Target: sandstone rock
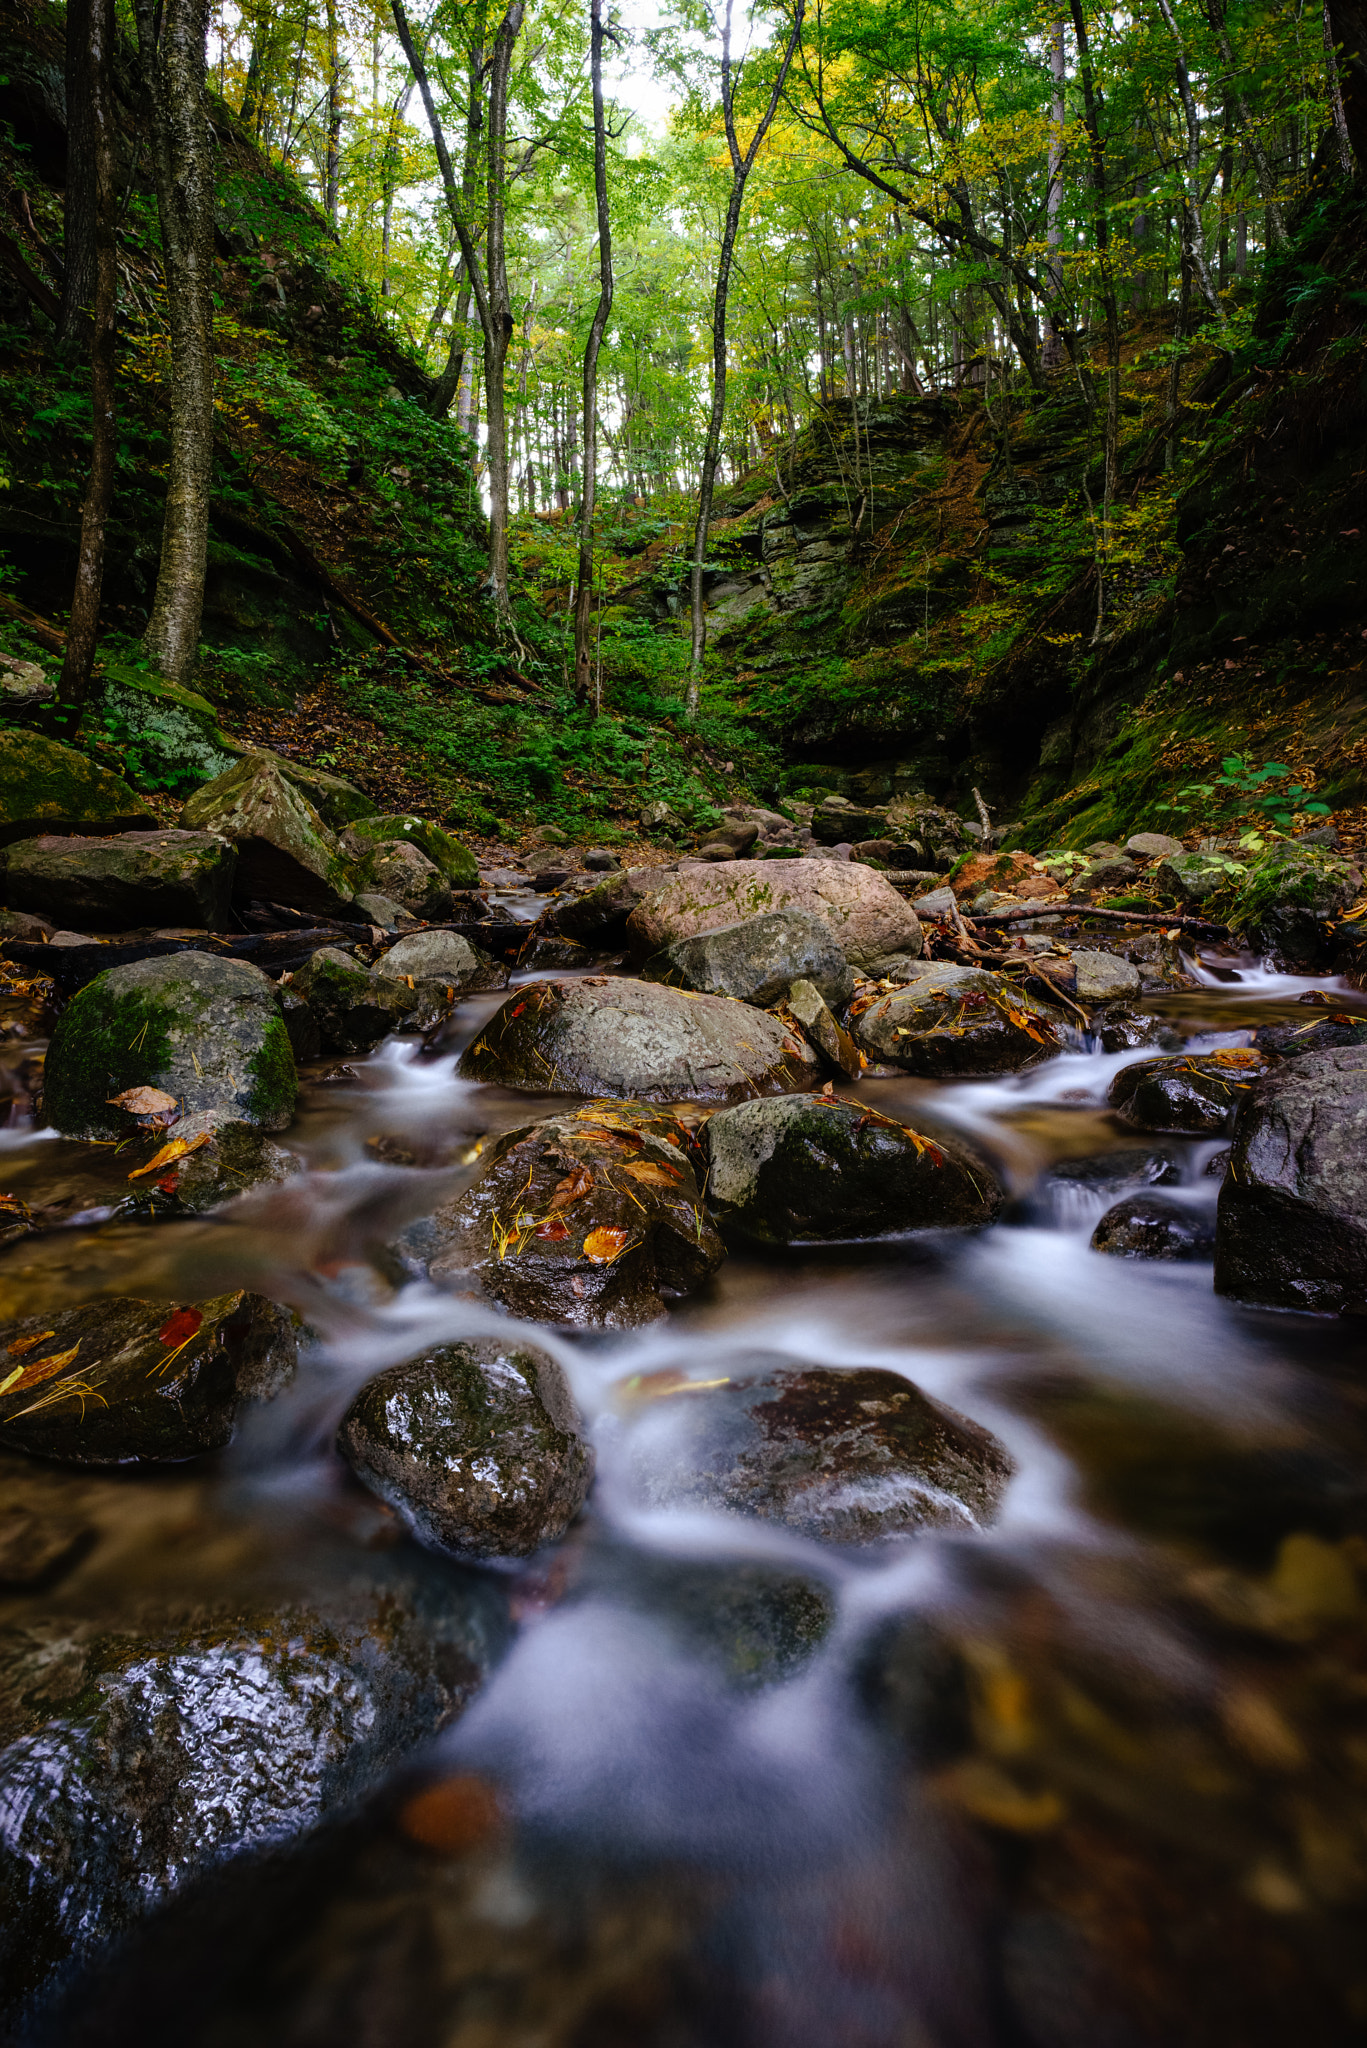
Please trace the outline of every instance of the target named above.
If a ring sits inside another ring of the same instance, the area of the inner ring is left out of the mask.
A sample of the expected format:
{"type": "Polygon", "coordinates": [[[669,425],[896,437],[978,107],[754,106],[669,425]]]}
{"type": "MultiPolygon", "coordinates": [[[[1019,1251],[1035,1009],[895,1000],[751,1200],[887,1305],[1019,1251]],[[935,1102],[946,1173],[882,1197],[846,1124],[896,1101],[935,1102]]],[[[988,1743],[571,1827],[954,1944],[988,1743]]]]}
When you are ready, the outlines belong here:
{"type": "Polygon", "coordinates": [[[1131,836],[1125,843],[1125,853],[1147,860],[1157,860],[1179,856],[1185,851],[1181,841],[1161,833],[1140,832],[1131,836]]]}
{"type": "Polygon", "coordinates": [[[236,887],[240,899],[280,903],[315,914],[337,916],[345,914],[354,898],[352,871],[336,838],[304,795],[266,755],[246,755],[233,768],[195,792],[183,808],[180,821],[187,829],[210,831],[233,842],[238,851],[236,887]]]}
{"type": "Polygon", "coordinates": [[[380,894],[398,903],[414,917],[429,922],[451,916],[452,903],[451,886],[433,862],[415,845],[405,840],[380,841],[371,848],[361,871],[361,878],[380,894]]]}
{"type": "Polygon", "coordinates": [[[141,961],[100,974],[77,993],[58,1021],[46,1061],[44,1107],[47,1119],[66,1135],[93,1138],[124,1137],[128,1124],[111,1099],[138,1085],[156,1087],[175,1097],[186,1114],[209,1110],[269,1130],[282,1129],[292,1120],[297,1089],[294,1061],[274,984],[254,966],[208,954],[188,951],[141,961]]]}
{"type": "Polygon", "coordinates": [[[89,757],[37,733],[12,729],[0,730],[0,844],[51,833],[111,833],[158,826],[157,816],[120,778],[97,766],[89,757]]]}
{"type": "MultiPolygon", "coordinates": [[[[637,1495],[646,1506],[714,1508],[778,1523],[809,1539],[846,1544],[868,1544],[896,1539],[928,1526],[971,1528],[992,1520],[1013,1467],[1006,1451],[988,1432],[930,1399],[899,1375],[879,1369],[798,1368],[761,1356],[740,1360],[726,1385],[699,1390],[685,1382],[642,1405],[625,1440],[625,1455],[637,1495]]],[[[710,1380],[725,1362],[709,1364],[710,1380]]]]}
{"type": "Polygon", "coordinates": [[[986,1074],[1017,1070],[1058,1050],[1057,1014],[1017,985],[987,970],[951,965],[928,965],[918,978],[887,993],[877,989],[858,995],[847,1016],[848,1028],[859,1047],[872,1058],[892,1062],[916,1073],[935,1076],[986,1074]]]}
{"type": "Polygon", "coordinates": [[[412,814],[383,814],[363,816],[352,821],[342,836],[343,844],[362,860],[376,847],[398,841],[412,845],[433,865],[453,888],[474,889],[478,882],[478,864],[473,852],[435,823],[412,814]]]}
{"type": "Polygon", "coordinates": [[[853,992],[854,976],[828,922],[807,912],[786,908],[677,941],[646,963],[642,978],[676,987],[736,998],[763,1008],[773,1004],[796,978],[812,982],[828,1002],[844,1003],[853,992]]]}
{"type": "Polygon", "coordinates": [[[781,1245],[862,1240],[926,1230],[978,1228],[992,1221],[1002,1208],[1003,1194],[994,1174],[958,1142],[938,1135],[932,1139],[861,1104],[820,1095],[753,1101],[715,1114],[703,1129],[703,1144],[709,1164],[706,1196],[725,1234],[745,1241],[781,1245]]]}
{"type": "Polygon", "coordinates": [[[824,920],[848,960],[856,967],[893,950],[919,953],[922,940],[917,916],[880,874],[857,863],[801,860],[795,861],[736,860],[719,868],[684,867],[634,910],[627,924],[628,938],[643,958],[679,941],[778,910],[796,909],[824,920]]]}
{"type": "Polygon", "coordinates": [[[47,835],[14,843],[0,853],[0,885],[12,907],[76,922],[89,932],[126,930],[133,927],[198,926],[217,931],[227,926],[236,860],[236,849],[215,834],[167,828],[159,831],[129,831],[110,838],[47,835]]]}
{"type": "Polygon", "coordinates": [[[819,1069],[811,1049],[763,1012],[724,998],[696,995],[623,978],[592,976],[577,980],[531,984],[514,992],[462,1057],[461,1076],[521,1089],[669,1101],[727,1102],[810,1087],[819,1069]]]}
{"type": "Polygon", "coordinates": [[[1213,1218],[1199,1206],[1153,1196],[1132,1195],[1115,1204],[1098,1222],[1091,1237],[1091,1249],[1111,1256],[1166,1261],[1189,1261],[1207,1259],[1213,1255],[1215,1235],[1213,1218]]]}
{"type": "Polygon", "coordinates": [[[582,1326],[637,1327],[659,1318],[668,1303],[701,1287],[724,1258],[723,1246],[706,1216],[683,1130],[668,1114],[643,1115],[620,1103],[602,1103],[501,1136],[478,1182],[425,1223],[411,1227],[403,1242],[424,1258],[429,1277],[439,1285],[478,1287],[523,1319],[582,1326]]]}
{"type": "Polygon", "coordinates": [[[414,1361],[385,1370],[365,1385],[348,1410],[338,1434],[338,1447],[361,1481],[396,1510],[423,1542],[454,1555],[472,1558],[521,1557],[561,1538],[583,1505],[593,1478],[593,1453],[586,1441],[563,1368],[543,1352],[494,1341],[440,1346],[414,1361]]]}
{"type": "Polygon", "coordinates": [[[1074,948],[1070,955],[1075,974],[1075,992],[1080,1003],[1095,1004],[1121,1001],[1140,992],[1141,979],[1138,969],[1128,961],[1113,954],[1102,951],[1074,948]]]}
{"type": "Polygon", "coordinates": [[[1215,1278],[1216,1290],[1259,1305],[1361,1316],[1367,1308],[1367,1047],[1346,1047],[1297,1058],[1264,1070],[1238,1118],[1229,1169],[1219,1194],[1215,1278]]]}
{"type": "Polygon", "coordinates": [[[1127,1125],[1144,1130],[1216,1134],[1229,1132],[1252,1084],[1270,1069],[1270,1058],[1253,1048],[1139,1062],[1123,1069],[1112,1083],[1107,1097],[1127,1125]]]}
{"type": "Polygon", "coordinates": [[[295,1371],[296,1337],[289,1311],[241,1291],[185,1305],[127,1299],[101,1300],[84,1307],[7,1324],[0,1331],[0,1444],[35,1455],[83,1465],[163,1464],[219,1449],[231,1439],[241,1407],[277,1393],[295,1371]]]}

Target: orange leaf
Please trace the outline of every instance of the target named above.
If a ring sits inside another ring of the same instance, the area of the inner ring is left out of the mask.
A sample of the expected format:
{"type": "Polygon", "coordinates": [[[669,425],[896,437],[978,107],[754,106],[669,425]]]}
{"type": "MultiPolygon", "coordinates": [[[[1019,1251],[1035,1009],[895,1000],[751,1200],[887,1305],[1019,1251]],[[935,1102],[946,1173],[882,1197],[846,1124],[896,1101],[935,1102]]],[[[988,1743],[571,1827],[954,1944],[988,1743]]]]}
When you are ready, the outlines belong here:
{"type": "Polygon", "coordinates": [[[590,1191],[594,1184],[592,1171],[580,1165],[570,1174],[557,1183],[549,1204],[552,1211],[559,1210],[580,1199],[590,1191]]]}
{"type": "Polygon", "coordinates": [[[48,1330],[16,1339],[7,1346],[7,1355],[11,1357],[21,1356],[55,1335],[55,1330],[48,1330]]]}
{"type": "Polygon", "coordinates": [[[616,1227],[599,1227],[586,1237],[583,1248],[585,1256],[594,1263],[613,1263],[632,1243],[631,1234],[628,1230],[616,1227]]]}
{"type": "Polygon", "coordinates": [[[76,1358],[80,1345],[80,1340],[68,1350],[34,1362],[27,1366],[19,1368],[0,1384],[0,1392],[21,1392],[51,1377],[68,1365],[76,1358]]]}
{"type": "Polygon", "coordinates": [[[397,1823],[404,1834],[424,1847],[438,1853],[452,1854],[471,1849],[499,1834],[507,1823],[496,1788],[474,1775],[463,1774],[435,1783],[409,1799],[400,1810],[397,1823]]]}
{"type": "Polygon", "coordinates": [[[1244,1069],[1259,1066],[1263,1063],[1263,1056],[1254,1048],[1225,1048],[1204,1056],[1216,1065],[1229,1068],[1244,1069]]]}
{"type": "Polygon", "coordinates": [[[640,1162],[624,1166],[621,1170],[640,1182],[655,1186],[670,1188],[677,1186],[683,1178],[681,1171],[660,1163],[640,1162]]]}
{"type": "Polygon", "coordinates": [[[194,1307],[183,1307],[173,1312],[158,1333],[159,1341],[165,1346],[180,1346],[189,1341],[201,1329],[203,1322],[202,1312],[194,1307]]]}
{"type": "Polygon", "coordinates": [[[555,1242],[562,1241],[570,1236],[569,1226],[558,1216],[550,1216],[539,1225],[535,1232],[536,1237],[555,1242]]]}
{"type": "Polygon", "coordinates": [[[136,1116],[160,1116],[177,1108],[177,1099],[164,1091],[150,1086],[139,1086],[127,1090],[115,1097],[108,1099],[109,1106],[117,1106],[136,1116]]]}
{"type": "Polygon", "coordinates": [[[129,1180],[142,1177],[159,1171],[187,1156],[210,1142],[210,1132],[202,1132],[190,1139],[178,1138],[161,1147],[147,1163],[129,1174],[129,1180]]]}

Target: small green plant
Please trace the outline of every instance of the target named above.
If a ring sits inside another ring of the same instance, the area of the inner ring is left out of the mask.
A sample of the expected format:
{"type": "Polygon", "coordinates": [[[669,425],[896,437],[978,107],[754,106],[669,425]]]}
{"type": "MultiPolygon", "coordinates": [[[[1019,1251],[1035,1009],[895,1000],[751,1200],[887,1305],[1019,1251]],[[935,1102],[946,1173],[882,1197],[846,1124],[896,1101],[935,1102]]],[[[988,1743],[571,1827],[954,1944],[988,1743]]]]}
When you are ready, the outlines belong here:
{"type": "MultiPolygon", "coordinates": [[[[1222,761],[1222,772],[1212,783],[1187,785],[1178,791],[1174,801],[1156,806],[1160,810],[1186,813],[1197,800],[1208,805],[1223,789],[1234,793],[1222,806],[1227,811],[1247,809],[1250,804],[1263,812],[1271,826],[1282,833],[1290,830],[1296,813],[1327,819],[1332,814],[1329,806],[1313,798],[1300,783],[1291,781],[1292,769],[1272,761],[1256,769],[1240,755],[1230,755],[1222,761]],[[1285,785],[1273,789],[1270,784],[1285,785]]],[[[1240,843],[1258,851],[1263,842],[1254,834],[1245,834],[1240,843]]]]}

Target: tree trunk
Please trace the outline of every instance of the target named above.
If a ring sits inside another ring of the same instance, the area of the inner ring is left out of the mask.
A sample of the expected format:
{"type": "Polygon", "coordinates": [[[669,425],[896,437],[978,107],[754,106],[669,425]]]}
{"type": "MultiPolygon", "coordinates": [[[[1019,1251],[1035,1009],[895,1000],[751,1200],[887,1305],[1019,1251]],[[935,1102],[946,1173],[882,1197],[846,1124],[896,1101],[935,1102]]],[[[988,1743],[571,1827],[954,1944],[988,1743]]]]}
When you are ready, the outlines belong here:
{"type": "Polygon", "coordinates": [[[598,236],[600,291],[587,338],[583,369],[582,476],[574,619],[575,697],[581,706],[588,702],[593,664],[590,636],[593,586],[593,536],[597,474],[597,386],[599,354],[613,299],[611,228],[606,169],[606,130],[602,83],[602,0],[590,0],[595,192],[598,236]]]}
{"type": "MultiPolygon", "coordinates": [[[[1288,238],[1282,211],[1276,200],[1276,178],[1258,134],[1246,97],[1235,88],[1233,96],[1241,118],[1244,139],[1254,163],[1259,189],[1267,214],[1266,246],[1271,250],[1285,247],[1288,238]]],[[[1229,78],[1235,81],[1242,73],[1225,26],[1225,0],[1206,0],[1207,17],[1216,35],[1217,44],[1229,78]]],[[[1336,40],[1342,40],[1337,25],[1349,8],[1338,6],[1331,9],[1336,26],[1336,40]]],[[[1360,20],[1367,16],[1367,10],[1359,0],[1350,0],[1350,4],[1360,20]]],[[[1367,37],[1360,46],[1367,50],[1367,37]]],[[[1362,111],[1367,116],[1367,103],[1362,111]]]]}
{"type": "Polygon", "coordinates": [[[56,345],[61,355],[76,356],[88,334],[88,312],[96,285],[97,155],[103,143],[94,130],[108,92],[107,81],[98,85],[91,76],[101,39],[101,26],[92,18],[103,0],[68,0],[66,19],[65,76],[67,115],[67,156],[64,198],[63,283],[56,345]]]}
{"type": "Polygon", "coordinates": [[[1329,0],[1323,0],[1323,37],[1327,86],[1341,170],[1345,177],[1352,177],[1354,170],[1354,158],[1336,60],[1334,28],[1329,0]]]}
{"type": "MultiPolygon", "coordinates": [[[[59,694],[78,728],[87,698],[98,633],[107,519],[114,489],[116,462],[115,426],[117,269],[115,236],[116,190],[111,76],[115,30],[114,0],[94,0],[85,11],[86,61],[82,68],[82,88],[86,98],[80,116],[91,144],[94,176],[95,271],[92,352],[92,459],[83,506],[80,546],[59,694]]],[[[68,102],[69,121],[76,109],[68,102]]]]}
{"type": "Polygon", "coordinates": [[[1327,0],[1328,35],[1337,52],[1337,76],[1349,146],[1359,163],[1367,162],[1367,0],[1327,0]]]}
{"type": "Polygon", "coordinates": [[[339,25],[336,0],[328,0],[326,16],[327,70],[327,116],[324,191],[324,209],[335,232],[339,218],[340,146],[342,123],[341,62],[339,25]]]}
{"type": "Polygon", "coordinates": [[[1200,150],[1199,118],[1187,68],[1184,42],[1169,0],[1156,0],[1174,47],[1174,74],[1184,114],[1186,137],[1185,160],[1187,182],[1183,195],[1182,223],[1187,259],[1197,282],[1217,323],[1223,328],[1225,321],[1224,309],[1211,274],[1206,254],[1201,203],[1200,150]]]}
{"type": "Polygon", "coordinates": [[[1043,350],[1043,367],[1047,373],[1061,369],[1065,356],[1062,334],[1062,304],[1064,283],[1060,218],[1064,148],[1066,58],[1064,21],[1057,19],[1053,24],[1050,42],[1050,64],[1053,83],[1046,211],[1046,274],[1051,298],[1046,309],[1047,333],[1043,350]]]}
{"type": "Polygon", "coordinates": [[[159,670],[179,681],[190,675],[196,660],[203,601],[213,443],[212,257],[213,162],[204,99],[208,0],[139,0],[134,0],[159,213],[171,343],[171,448],[160,564],[152,613],[143,642],[159,670]]]}

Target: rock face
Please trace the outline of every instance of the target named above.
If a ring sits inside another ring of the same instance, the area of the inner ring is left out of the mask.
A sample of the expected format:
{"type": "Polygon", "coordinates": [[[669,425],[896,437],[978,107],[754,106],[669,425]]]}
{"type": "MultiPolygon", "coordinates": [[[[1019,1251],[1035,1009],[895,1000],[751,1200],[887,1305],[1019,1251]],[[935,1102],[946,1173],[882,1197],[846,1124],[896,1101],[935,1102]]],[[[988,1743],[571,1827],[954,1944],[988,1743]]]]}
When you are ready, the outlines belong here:
{"type": "Polygon", "coordinates": [[[858,967],[893,951],[920,953],[920,921],[894,888],[875,870],[849,862],[805,860],[736,861],[680,869],[633,911],[627,923],[628,938],[643,959],[684,939],[784,909],[801,910],[824,921],[849,962],[858,967]]]}
{"type": "Polygon", "coordinates": [[[425,921],[434,921],[450,916],[452,907],[451,886],[434,863],[415,845],[406,840],[380,841],[372,847],[360,875],[370,889],[400,905],[413,916],[425,921]]]}
{"type": "Polygon", "coordinates": [[[827,922],[807,912],[787,909],[724,926],[692,938],[679,940],[649,961],[643,970],[644,979],[709,994],[735,997],[763,1008],[783,997],[794,980],[803,979],[814,984],[828,1004],[844,1004],[854,991],[854,975],[827,922]]]}
{"type": "Polygon", "coordinates": [[[230,1441],[239,1410],[248,1401],[270,1398],[292,1377],[296,1358],[296,1333],[289,1313],[261,1297],[238,1292],[196,1303],[176,1304],[125,1299],[105,1300],[55,1316],[31,1318],[0,1328],[0,1443],[36,1455],[84,1465],[116,1465],[176,1462],[218,1448],[230,1441]]]}
{"type": "Polygon", "coordinates": [[[187,1114],[207,1110],[269,1130],[285,1128],[292,1119],[297,1089],[294,1060],[274,984],[250,964],[187,951],[137,962],[102,973],[78,992],[57,1023],[46,1061],[44,1107],[48,1120],[66,1135],[91,1138],[123,1137],[128,1125],[110,1099],[145,1084],[174,1096],[187,1114]]]}
{"type": "Polygon", "coordinates": [[[11,845],[0,857],[0,884],[11,906],[58,918],[67,929],[113,931],[142,926],[195,926],[217,931],[227,926],[237,851],[223,839],[206,832],[169,829],[162,831],[130,831],[111,838],[43,836],[11,845]]]}
{"type": "Polygon", "coordinates": [[[277,902],[318,915],[341,916],[354,899],[353,874],[335,837],[313,806],[270,756],[246,755],[234,767],[196,792],[182,809],[181,822],[186,828],[213,832],[231,841],[238,849],[237,892],[240,898],[277,902]]]}
{"type": "Polygon", "coordinates": [[[514,1088],[661,1101],[731,1102],[758,1095],[796,1091],[811,1085],[819,1066],[809,1046],[767,1015],[739,1003],[620,978],[597,976],[578,980],[533,984],[512,994],[461,1059],[460,1072],[465,1077],[514,1088]]]}
{"type": "Polygon", "coordinates": [[[1017,1070],[1058,1050],[1055,1013],[1004,977],[979,968],[929,964],[918,978],[889,992],[857,997],[846,1021],[857,1044],[867,1055],[927,1076],[979,1075],[1017,1070]]]}
{"type": "Polygon", "coordinates": [[[1080,1002],[1091,1004],[1121,1001],[1138,993],[1141,983],[1140,971],[1130,962],[1103,951],[1073,949],[1071,958],[1075,973],[1075,993],[1080,1002]]]}
{"type": "Polygon", "coordinates": [[[1214,1246],[1214,1224],[1208,1213],[1197,1207],[1160,1197],[1133,1195],[1115,1204],[1099,1221],[1091,1237],[1091,1249],[1113,1256],[1168,1261],[1191,1261],[1211,1258],[1214,1246]]]}
{"type": "Polygon", "coordinates": [[[725,1234],[760,1244],[794,1244],[875,1238],[926,1229],[979,1227],[992,1221],[1002,1207],[1003,1193],[991,1171],[951,1140],[931,1139],[863,1105],[819,1096],[754,1101],[715,1114],[704,1127],[708,1199],[725,1234]]]}
{"type": "Polygon", "coordinates": [[[1251,1085],[1269,1070],[1270,1061],[1262,1052],[1249,1048],[1139,1062],[1123,1069],[1112,1083],[1107,1097],[1127,1125],[1142,1130],[1218,1134],[1229,1131],[1251,1085]]]}
{"type": "Polygon", "coordinates": [[[605,1102],[504,1135],[476,1185],[407,1235],[437,1284],[481,1289],[524,1319],[586,1326],[639,1327],[663,1315],[666,1303],[700,1288],[724,1258],[723,1246],[705,1212],[682,1128],[666,1115],[645,1116],[605,1102]]]}
{"type": "Polygon", "coordinates": [[[463,1710],[502,1648],[507,1626],[497,1589],[410,1554],[403,1559],[365,1560],[346,1591],[310,1605],[276,1604],[229,1618],[136,1634],[99,1632],[82,1622],[5,1644],[6,1744],[0,1755],[0,1969],[8,2004],[40,1991],[70,1961],[120,1936],[177,1889],[237,1854],[287,1842],[350,1804],[463,1710]]]}
{"type": "Polygon", "coordinates": [[[1306,1055],[1274,1068],[1257,1083],[1237,1124],[1229,1169],[1219,1194],[1215,1278],[1216,1290],[1254,1304],[1360,1316],[1367,1311],[1367,1048],[1353,1047],[1306,1055]]]}
{"type": "Polygon", "coordinates": [[[0,844],[51,833],[109,833],[158,826],[156,814],[119,778],[96,765],[89,757],[31,731],[0,730],[0,844]]]}
{"type": "Polygon", "coordinates": [[[360,817],[352,822],[343,836],[343,843],[361,859],[381,844],[406,843],[418,850],[439,872],[452,887],[471,890],[478,885],[478,862],[471,851],[436,824],[412,814],[384,814],[360,817]]]}
{"type": "Polygon", "coordinates": [[[562,1367],[543,1353],[492,1342],[442,1346],[407,1364],[390,1368],[367,1383],[350,1407],[339,1430],[338,1447],[362,1482],[397,1510],[424,1543],[469,1558],[522,1557],[562,1537],[587,1497],[594,1466],[562,1367]]]}
{"type": "Polygon", "coordinates": [[[1008,1453],[988,1432],[929,1399],[901,1376],[880,1369],[790,1369],[756,1359],[757,1372],[705,1391],[677,1390],[650,1401],[631,1430],[625,1446],[638,1495],[649,1506],[707,1506],[777,1522],[808,1538],[837,1543],[866,1544],[893,1539],[927,1526],[971,1527],[991,1521],[1012,1468],[1008,1453]]]}

